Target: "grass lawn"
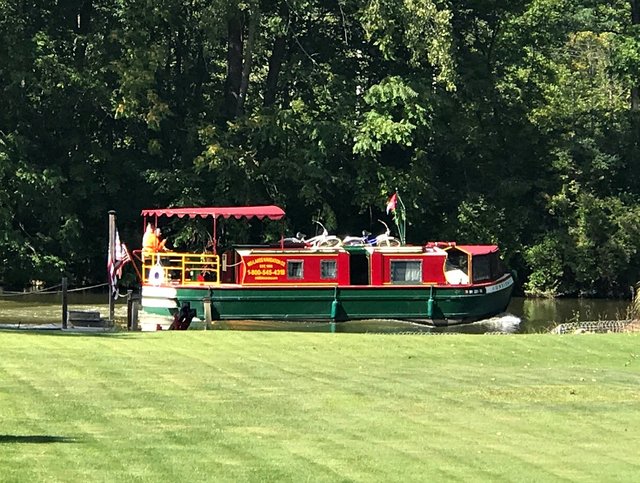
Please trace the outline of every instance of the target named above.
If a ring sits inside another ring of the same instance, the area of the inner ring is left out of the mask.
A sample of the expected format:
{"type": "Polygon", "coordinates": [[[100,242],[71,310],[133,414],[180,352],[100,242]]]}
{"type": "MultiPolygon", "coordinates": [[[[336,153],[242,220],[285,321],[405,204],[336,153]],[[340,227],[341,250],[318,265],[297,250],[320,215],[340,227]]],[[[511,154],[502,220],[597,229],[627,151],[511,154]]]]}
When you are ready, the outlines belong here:
{"type": "Polygon", "coordinates": [[[45,481],[77,482],[122,481],[315,481],[638,481],[640,470],[640,334],[481,336],[477,335],[429,336],[221,331],[97,334],[0,332],[0,481],[26,482],[45,481]]]}

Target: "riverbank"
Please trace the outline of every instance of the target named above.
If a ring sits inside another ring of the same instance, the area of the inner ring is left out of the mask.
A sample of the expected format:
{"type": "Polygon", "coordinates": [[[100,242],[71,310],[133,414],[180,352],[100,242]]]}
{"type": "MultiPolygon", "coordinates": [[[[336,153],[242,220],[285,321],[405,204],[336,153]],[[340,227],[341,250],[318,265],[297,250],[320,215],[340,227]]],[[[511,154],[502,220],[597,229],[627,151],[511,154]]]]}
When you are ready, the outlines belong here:
{"type": "Polygon", "coordinates": [[[364,334],[336,334],[221,331],[86,334],[0,332],[3,421],[0,473],[10,481],[258,481],[384,481],[465,480],[545,481],[562,479],[588,481],[632,481],[640,470],[633,448],[640,428],[640,393],[639,334],[610,334],[554,337],[549,335],[425,337],[364,334]]]}
{"type": "MultiPolygon", "coordinates": [[[[508,308],[507,313],[509,317],[494,318],[480,323],[458,326],[441,332],[485,333],[490,332],[523,333],[544,333],[563,323],[599,320],[623,320],[629,318],[629,301],[614,299],[607,300],[597,299],[532,299],[514,298],[508,308]]],[[[54,294],[26,294],[22,296],[0,297],[0,324],[61,324],[61,295],[54,294]]],[[[336,330],[351,333],[421,333],[431,331],[427,326],[399,321],[354,321],[336,324],[336,330]]],[[[219,322],[217,327],[233,330],[262,330],[330,332],[329,323],[259,322],[260,321],[246,322],[219,322]]],[[[106,294],[85,293],[74,293],[69,295],[69,310],[78,310],[99,311],[104,318],[108,313],[108,298],[106,294]]],[[[126,298],[120,298],[115,308],[116,323],[126,328],[126,298]]]]}

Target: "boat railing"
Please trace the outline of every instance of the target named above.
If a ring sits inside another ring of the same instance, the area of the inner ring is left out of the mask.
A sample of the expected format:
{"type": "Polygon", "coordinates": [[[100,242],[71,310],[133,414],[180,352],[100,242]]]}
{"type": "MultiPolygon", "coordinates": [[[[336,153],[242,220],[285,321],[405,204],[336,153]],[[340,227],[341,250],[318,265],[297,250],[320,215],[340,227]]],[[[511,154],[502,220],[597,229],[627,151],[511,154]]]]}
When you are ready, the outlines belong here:
{"type": "Polygon", "coordinates": [[[184,253],[168,251],[142,255],[142,276],[144,284],[159,285],[182,285],[191,286],[214,285],[220,284],[220,258],[217,254],[199,253],[184,253]]]}

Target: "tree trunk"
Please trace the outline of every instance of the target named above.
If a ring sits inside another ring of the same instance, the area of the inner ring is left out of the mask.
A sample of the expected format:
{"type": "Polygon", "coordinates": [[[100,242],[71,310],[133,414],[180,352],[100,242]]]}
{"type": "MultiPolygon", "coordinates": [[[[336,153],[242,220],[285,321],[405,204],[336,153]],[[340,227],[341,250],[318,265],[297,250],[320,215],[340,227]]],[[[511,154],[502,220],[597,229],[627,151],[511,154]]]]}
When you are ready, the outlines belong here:
{"type": "Polygon", "coordinates": [[[74,39],[73,52],[77,67],[82,67],[84,63],[86,51],[86,36],[90,33],[91,25],[91,18],[93,10],[92,0],[84,0],[77,11],[75,19],[73,19],[73,30],[76,35],[74,39]]]}
{"type": "Polygon", "coordinates": [[[266,82],[264,97],[264,106],[267,107],[273,105],[275,101],[277,90],[278,80],[286,48],[286,38],[283,36],[279,36],[275,38],[272,52],[269,61],[268,72],[266,82]]]}
{"type": "MultiPolygon", "coordinates": [[[[636,85],[631,90],[631,110],[635,112],[640,111],[640,86],[636,85]]],[[[640,24],[640,0],[631,0],[631,7],[632,25],[636,25],[640,24]]]]}
{"type": "Polygon", "coordinates": [[[227,64],[227,75],[225,85],[225,118],[228,120],[235,118],[238,109],[241,81],[242,83],[242,74],[243,58],[242,54],[243,48],[243,26],[242,15],[240,11],[236,9],[232,11],[228,20],[228,41],[227,64]]]}
{"type": "Polygon", "coordinates": [[[260,13],[256,5],[256,11],[249,19],[247,41],[244,51],[244,58],[242,70],[242,75],[236,111],[236,117],[239,117],[243,113],[246,96],[249,84],[249,80],[252,64],[252,56],[255,43],[255,33],[260,21],[260,13]]]}
{"type": "MultiPolygon", "coordinates": [[[[265,107],[271,106],[275,103],[278,90],[279,78],[282,67],[283,60],[287,51],[287,46],[288,26],[284,30],[277,33],[273,43],[272,51],[268,63],[268,69],[264,92],[263,105],[265,107]]],[[[284,25],[289,25],[291,20],[288,2],[281,2],[278,14],[281,18],[284,25]]]]}
{"type": "Polygon", "coordinates": [[[185,48],[185,39],[184,26],[179,24],[176,35],[174,48],[175,56],[175,70],[174,79],[175,93],[176,113],[182,121],[186,115],[186,88],[185,84],[186,82],[183,64],[183,52],[189,50],[185,48]]]}

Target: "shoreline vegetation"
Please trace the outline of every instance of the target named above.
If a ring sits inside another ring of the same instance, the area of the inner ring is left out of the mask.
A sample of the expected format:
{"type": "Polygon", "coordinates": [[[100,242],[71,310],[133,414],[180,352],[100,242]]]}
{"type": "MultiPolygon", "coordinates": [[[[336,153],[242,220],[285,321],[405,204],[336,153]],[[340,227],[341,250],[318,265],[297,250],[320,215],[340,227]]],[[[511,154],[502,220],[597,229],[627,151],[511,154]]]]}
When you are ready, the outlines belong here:
{"type": "MultiPolygon", "coordinates": [[[[638,160],[638,132],[640,128],[639,41],[640,3],[636,1],[406,2],[218,2],[166,0],[150,9],[147,2],[0,2],[0,37],[8,47],[0,51],[0,86],[3,104],[0,114],[0,259],[0,285],[15,291],[39,281],[49,288],[68,276],[70,287],[105,282],[108,212],[116,211],[120,240],[133,250],[141,246],[140,210],[159,207],[279,205],[288,217],[263,229],[236,219],[220,226],[220,243],[274,243],[299,231],[315,235],[315,219],[338,237],[381,232],[379,218],[392,227],[392,235],[413,244],[452,239],[461,244],[498,244],[507,267],[518,274],[516,294],[626,296],[640,274],[640,164],[638,160]],[[406,213],[401,234],[385,206],[392,192],[401,193],[406,213]]],[[[209,224],[174,220],[161,227],[172,248],[209,249],[209,224]]],[[[123,272],[121,290],[136,285],[136,272],[128,265],[123,272]]]]}
{"type": "Polygon", "coordinates": [[[232,331],[87,334],[51,332],[0,332],[3,423],[0,439],[0,474],[9,481],[308,481],[497,481],[633,481],[640,470],[635,443],[640,426],[638,333],[553,337],[530,333],[515,337],[393,337],[377,334],[334,334],[232,331]]]}

